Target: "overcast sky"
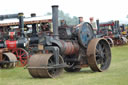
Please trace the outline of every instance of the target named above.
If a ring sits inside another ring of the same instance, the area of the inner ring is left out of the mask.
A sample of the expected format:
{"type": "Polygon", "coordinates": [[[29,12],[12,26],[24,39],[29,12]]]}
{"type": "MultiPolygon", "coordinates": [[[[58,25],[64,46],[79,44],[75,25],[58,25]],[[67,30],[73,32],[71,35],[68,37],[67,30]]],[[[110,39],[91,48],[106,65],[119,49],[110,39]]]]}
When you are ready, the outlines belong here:
{"type": "Polygon", "coordinates": [[[99,19],[101,21],[115,20],[128,21],[128,19],[126,17],[128,14],[128,0],[1,0],[0,10],[0,14],[9,14],[21,12],[25,12],[23,13],[28,16],[31,13],[35,13],[40,16],[46,14],[47,12],[51,12],[51,6],[54,5],[59,5],[59,9],[65,11],[63,12],[68,13],[72,16],[83,16],[85,21],[88,21],[89,19],[89,17],[94,17],[94,19],[99,19]]]}

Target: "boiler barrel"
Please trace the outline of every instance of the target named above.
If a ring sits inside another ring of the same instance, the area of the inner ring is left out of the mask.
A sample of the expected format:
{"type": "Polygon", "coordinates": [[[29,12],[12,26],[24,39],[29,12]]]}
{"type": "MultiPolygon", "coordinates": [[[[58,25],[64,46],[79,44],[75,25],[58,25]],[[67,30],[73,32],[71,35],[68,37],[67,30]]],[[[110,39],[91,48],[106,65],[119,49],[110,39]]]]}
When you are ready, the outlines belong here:
{"type": "Polygon", "coordinates": [[[73,42],[62,42],[61,40],[61,42],[63,46],[62,50],[63,48],[64,50],[64,54],[67,55],[72,55],[78,53],[79,49],[79,45],[77,43],[73,42]]]}

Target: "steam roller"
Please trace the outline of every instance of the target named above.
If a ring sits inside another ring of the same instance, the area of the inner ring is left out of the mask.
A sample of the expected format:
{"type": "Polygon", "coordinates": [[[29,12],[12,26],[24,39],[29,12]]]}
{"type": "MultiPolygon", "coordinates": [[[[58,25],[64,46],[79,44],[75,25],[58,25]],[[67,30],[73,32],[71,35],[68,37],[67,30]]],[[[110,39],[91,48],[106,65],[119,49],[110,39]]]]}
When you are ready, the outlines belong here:
{"type": "Polygon", "coordinates": [[[1,49],[0,58],[0,68],[3,69],[14,68],[16,65],[17,60],[16,56],[12,53],[4,50],[5,49],[1,49]]]}
{"type": "Polygon", "coordinates": [[[63,71],[63,69],[68,72],[79,72],[82,68],[86,67],[90,67],[94,72],[102,72],[108,69],[110,65],[111,61],[111,51],[110,46],[108,42],[105,38],[96,38],[96,36],[94,34],[93,29],[90,23],[86,22],[80,23],[80,25],[78,26],[58,26],[58,7],[59,6],[55,5],[53,6],[52,7],[52,14],[53,30],[53,34],[49,35],[44,35],[41,40],[40,45],[43,48],[38,48],[39,52],[31,56],[28,62],[28,66],[27,67],[28,71],[32,77],[37,78],[53,78],[59,76],[63,71]]]}
{"type": "MultiPolygon", "coordinates": [[[[15,18],[19,20],[17,23],[17,21],[15,22],[16,21],[12,22],[6,22],[6,23],[3,21],[0,22],[0,25],[1,29],[11,29],[9,30],[8,31],[7,40],[6,38],[2,38],[0,41],[0,48],[2,49],[7,48],[11,53],[8,54],[8,55],[6,54],[4,54],[8,56],[9,55],[13,56],[12,57],[13,60],[13,57],[15,54],[16,59],[17,57],[18,63],[17,61],[17,66],[22,67],[20,66],[25,66],[27,63],[27,61],[29,57],[28,53],[25,49],[28,43],[29,42],[27,37],[25,37],[24,30],[24,14],[22,13],[18,13],[16,14],[10,14],[4,15],[0,15],[0,20],[9,19],[14,19],[12,18],[16,19],[15,18]],[[20,34],[19,36],[17,31],[16,33],[16,29],[20,29],[20,34]],[[14,55],[12,55],[12,54],[11,54],[12,52],[14,55]],[[14,25],[14,29],[13,27],[14,25]]],[[[9,60],[10,59],[12,58],[9,56],[9,60]]]]}

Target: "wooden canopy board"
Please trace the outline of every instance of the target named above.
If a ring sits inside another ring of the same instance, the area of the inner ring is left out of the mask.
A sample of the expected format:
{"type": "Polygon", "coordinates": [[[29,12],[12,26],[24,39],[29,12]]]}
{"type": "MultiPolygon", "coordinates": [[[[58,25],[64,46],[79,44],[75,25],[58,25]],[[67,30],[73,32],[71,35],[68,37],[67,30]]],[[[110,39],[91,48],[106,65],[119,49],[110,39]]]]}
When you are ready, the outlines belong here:
{"type": "MultiPolygon", "coordinates": [[[[52,19],[44,19],[40,17],[33,17],[29,18],[24,18],[24,25],[35,24],[44,23],[48,23],[52,22],[52,19]]],[[[19,25],[19,20],[17,19],[10,19],[6,20],[0,21],[0,27],[13,26],[15,26],[19,25]]]]}

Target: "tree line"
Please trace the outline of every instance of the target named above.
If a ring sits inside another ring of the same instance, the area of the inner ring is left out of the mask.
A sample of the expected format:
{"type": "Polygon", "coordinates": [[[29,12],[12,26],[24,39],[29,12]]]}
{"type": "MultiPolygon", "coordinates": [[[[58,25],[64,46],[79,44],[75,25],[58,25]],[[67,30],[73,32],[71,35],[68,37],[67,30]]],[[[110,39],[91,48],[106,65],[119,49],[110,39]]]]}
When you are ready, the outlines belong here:
{"type": "MultiPolygon", "coordinates": [[[[59,22],[59,26],[60,24],[60,20],[65,20],[67,25],[75,25],[79,23],[79,21],[78,17],[74,16],[72,17],[67,13],[65,13],[61,10],[59,10],[59,15],[58,13],[59,18],[58,16],[59,22]]],[[[51,16],[52,14],[53,13],[49,12],[44,15],[46,16],[51,16]]]]}

